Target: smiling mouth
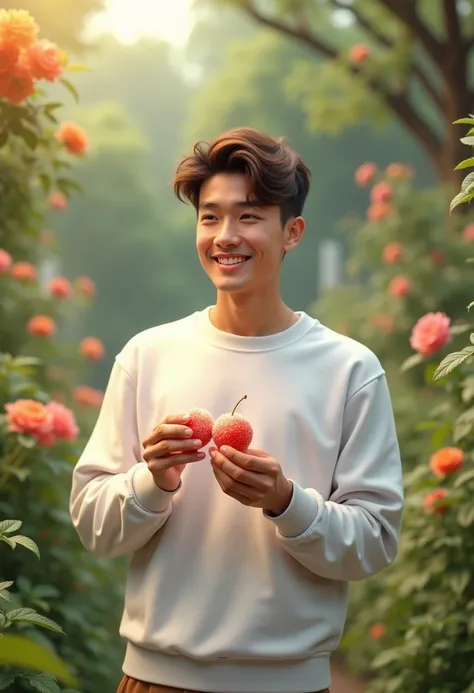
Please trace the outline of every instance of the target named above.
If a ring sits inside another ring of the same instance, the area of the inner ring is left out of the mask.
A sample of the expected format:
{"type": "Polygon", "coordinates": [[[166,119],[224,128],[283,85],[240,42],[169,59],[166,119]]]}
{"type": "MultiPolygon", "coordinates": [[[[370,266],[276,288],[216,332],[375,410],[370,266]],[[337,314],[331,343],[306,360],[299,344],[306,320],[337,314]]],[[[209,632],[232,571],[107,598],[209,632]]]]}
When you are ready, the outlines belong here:
{"type": "Polygon", "coordinates": [[[251,259],[250,256],[233,256],[229,257],[213,257],[213,260],[219,264],[225,266],[231,266],[235,265],[242,264],[251,259]]]}

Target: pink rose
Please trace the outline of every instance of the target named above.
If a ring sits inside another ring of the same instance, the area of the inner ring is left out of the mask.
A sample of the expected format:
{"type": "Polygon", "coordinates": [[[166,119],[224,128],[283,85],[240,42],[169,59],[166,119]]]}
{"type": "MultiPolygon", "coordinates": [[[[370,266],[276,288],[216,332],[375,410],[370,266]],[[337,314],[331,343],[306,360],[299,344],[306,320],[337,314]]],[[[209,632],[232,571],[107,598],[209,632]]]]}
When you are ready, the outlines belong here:
{"type": "Polygon", "coordinates": [[[369,184],[375,176],[377,172],[377,166],[371,162],[367,162],[358,167],[354,175],[355,181],[358,186],[363,187],[369,184]]]}
{"type": "Polygon", "coordinates": [[[373,203],[386,203],[390,201],[392,197],[392,188],[390,184],[386,182],[380,182],[373,186],[370,196],[373,203]]]}
{"type": "Polygon", "coordinates": [[[13,263],[11,255],[6,251],[4,249],[0,249],[0,275],[9,271],[13,263]]]}
{"type": "Polygon", "coordinates": [[[57,438],[64,440],[72,441],[76,439],[79,432],[75,419],[74,413],[68,408],[56,401],[51,401],[46,407],[51,415],[53,420],[52,431],[57,438]]]}
{"type": "Polygon", "coordinates": [[[47,435],[51,432],[53,424],[53,418],[52,414],[45,405],[38,401],[23,399],[18,400],[5,404],[5,409],[7,413],[7,421],[8,429],[13,432],[23,433],[34,437],[38,440],[42,437],[47,435]]]}
{"type": "Polygon", "coordinates": [[[450,319],[445,313],[437,312],[427,314],[420,318],[413,328],[410,339],[410,343],[413,349],[424,356],[429,356],[444,346],[451,341],[450,319]]]}

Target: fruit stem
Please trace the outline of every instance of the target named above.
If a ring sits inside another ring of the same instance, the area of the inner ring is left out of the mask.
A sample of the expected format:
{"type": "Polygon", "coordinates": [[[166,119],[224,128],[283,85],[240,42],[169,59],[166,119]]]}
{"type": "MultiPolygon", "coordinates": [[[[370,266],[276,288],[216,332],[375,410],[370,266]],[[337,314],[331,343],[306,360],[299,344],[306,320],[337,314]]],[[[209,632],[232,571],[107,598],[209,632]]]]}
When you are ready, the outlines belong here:
{"type": "Polygon", "coordinates": [[[237,403],[231,413],[232,417],[233,416],[237,408],[240,403],[241,402],[245,399],[247,399],[247,395],[244,395],[237,403]]]}

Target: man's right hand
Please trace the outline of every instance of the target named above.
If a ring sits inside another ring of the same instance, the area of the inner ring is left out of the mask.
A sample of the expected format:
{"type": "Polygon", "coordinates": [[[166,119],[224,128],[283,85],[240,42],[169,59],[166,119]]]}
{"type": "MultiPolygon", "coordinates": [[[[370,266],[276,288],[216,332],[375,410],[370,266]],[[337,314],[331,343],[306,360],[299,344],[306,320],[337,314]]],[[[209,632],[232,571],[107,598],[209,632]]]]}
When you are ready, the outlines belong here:
{"type": "Polygon", "coordinates": [[[152,474],[156,485],[164,491],[173,491],[178,488],[182,472],[188,463],[196,462],[205,458],[206,453],[197,451],[203,444],[192,438],[192,430],[186,428],[186,422],[189,418],[182,415],[172,415],[165,418],[142,443],[144,448],[143,459],[147,462],[148,468],[152,474]]]}

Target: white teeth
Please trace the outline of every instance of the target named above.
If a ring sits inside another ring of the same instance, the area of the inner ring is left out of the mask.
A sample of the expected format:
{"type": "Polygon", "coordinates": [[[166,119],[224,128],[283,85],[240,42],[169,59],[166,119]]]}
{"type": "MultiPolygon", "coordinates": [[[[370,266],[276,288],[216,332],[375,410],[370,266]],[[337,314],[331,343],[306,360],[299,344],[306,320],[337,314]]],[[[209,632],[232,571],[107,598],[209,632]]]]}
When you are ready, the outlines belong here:
{"type": "Polygon", "coordinates": [[[247,258],[240,257],[238,258],[235,257],[231,258],[217,258],[218,262],[221,264],[229,264],[227,265],[234,264],[238,264],[244,262],[247,258]]]}

